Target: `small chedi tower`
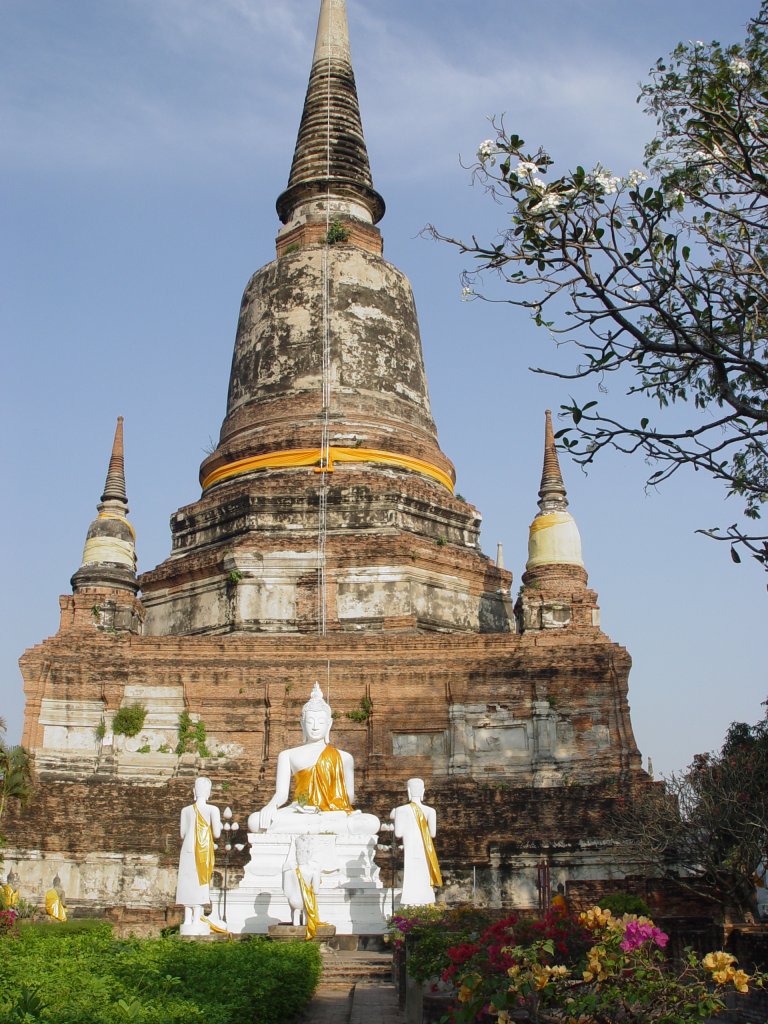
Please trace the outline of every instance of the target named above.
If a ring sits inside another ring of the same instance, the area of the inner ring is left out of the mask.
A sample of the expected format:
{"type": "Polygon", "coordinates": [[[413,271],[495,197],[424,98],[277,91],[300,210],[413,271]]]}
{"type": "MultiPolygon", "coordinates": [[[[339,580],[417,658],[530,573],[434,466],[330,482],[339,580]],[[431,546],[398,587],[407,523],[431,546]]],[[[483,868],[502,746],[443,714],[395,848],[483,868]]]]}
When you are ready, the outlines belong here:
{"type": "Polygon", "coordinates": [[[576,522],[568,510],[568,501],[555,443],[550,409],[545,412],[544,462],[539,497],[539,510],[530,527],[527,566],[522,578],[523,585],[517,607],[521,628],[525,630],[562,627],[573,623],[598,626],[600,621],[596,594],[587,588],[587,574],[583,564],[581,539],[576,522]]]}
{"type": "Polygon", "coordinates": [[[242,302],[219,445],[200,467],[201,496],[172,515],[169,558],[138,578],[124,482],[121,420],[102,500],[56,634],[21,657],[27,701],[23,741],[33,755],[38,785],[24,816],[8,821],[6,857],[28,892],[44,891],[58,871],[71,909],[134,908],[163,920],[172,910],[178,850],[176,823],[198,773],[214,779],[213,801],[230,803],[242,821],[274,793],[277,752],[300,743],[299,713],[316,679],[333,701],[335,742],[355,757],[357,805],[386,820],[410,777],[423,777],[440,819],[439,851],[448,898],[468,897],[474,883],[493,904],[534,905],[538,870],[545,863],[556,881],[604,878],[621,870],[610,857],[610,807],[648,782],[632,733],[627,696],[630,656],[602,632],[565,491],[547,413],[544,470],[520,597],[513,608],[511,572],[481,552],[478,510],[454,494],[454,468],[439,444],[430,405],[415,306],[407,278],[383,258],[379,227],[385,205],[373,184],[358,105],[344,0],[321,0],[316,48],[288,186],[278,199],[277,254],[248,282],[242,302]],[[116,713],[130,704],[143,709],[138,733],[127,736],[116,713]]]}

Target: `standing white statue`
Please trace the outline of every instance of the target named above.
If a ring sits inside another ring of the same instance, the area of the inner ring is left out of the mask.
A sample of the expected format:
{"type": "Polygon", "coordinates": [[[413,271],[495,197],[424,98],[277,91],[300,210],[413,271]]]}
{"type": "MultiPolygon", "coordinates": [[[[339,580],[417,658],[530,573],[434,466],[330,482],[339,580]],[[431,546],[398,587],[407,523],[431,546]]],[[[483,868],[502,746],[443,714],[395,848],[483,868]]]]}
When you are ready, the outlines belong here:
{"type": "Polygon", "coordinates": [[[197,935],[210,934],[211,929],[208,923],[201,920],[204,906],[210,902],[209,885],[214,867],[214,840],[220,837],[222,829],[219,808],[207,803],[212,787],[211,779],[201,776],[196,779],[194,786],[195,803],[182,808],[180,822],[181,848],[176,895],[176,903],[184,906],[184,920],[180,930],[182,935],[197,935]]]}
{"type": "Polygon", "coordinates": [[[321,865],[316,861],[312,838],[310,835],[300,835],[292,846],[282,872],[284,893],[291,909],[291,924],[300,925],[300,917],[303,912],[305,919],[307,941],[314,938],[321,923],[317,903],[317,895],[321,878],[321,865]]]}
{"type": "Polygon", "coordinates": [[[408,780],[407,789],[409,802],[394,809],[390,816],[394,823],[395,838],[402,839],[404,851],[404,865],[401,904],[411,906],[435,904],[434,887],[443,885],[433,839],[436,835],[436,809],[423,804],[425,785],[419,777],[408,780]]]}
{"type": "Polygon", "coordinates": [[[266,831],[274,833],[331,833],[339,835],[373,836],[379,831],[380,823],[377,817],[354,809],[354,760],[351,754],[337,749],[328,741],[333,721],[332,712],[319,686],[315,682],[310,699],[302,709],[301,722],[305,742],[300,746],[281,751],[278,756],[275,793],[265,807],[250,816],[248,823],[250,832],[266,831]],[[286,808],[289,798],[293,778],[293,800],[286,808]]]}

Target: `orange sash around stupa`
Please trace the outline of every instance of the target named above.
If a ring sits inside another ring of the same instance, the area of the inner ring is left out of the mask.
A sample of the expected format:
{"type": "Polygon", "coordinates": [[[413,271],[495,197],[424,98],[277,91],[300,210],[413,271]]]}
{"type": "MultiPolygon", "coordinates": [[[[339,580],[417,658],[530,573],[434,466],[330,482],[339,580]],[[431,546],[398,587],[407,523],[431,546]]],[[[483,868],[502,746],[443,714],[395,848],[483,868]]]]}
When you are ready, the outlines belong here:
{"type": "Polygon", "coordinates": [[[430,876],[430,884],[433,886],[443,886],[441,874],[434,844],[426,817],[420,807],[415,802],[411,802],[410,805],[420,829],[430,876]]]}
{"type": "Polygon", "coordinates": [[[203,816],[195,805],[196,820],[195,825],[195,859],[199,885],[209,885],[212,876],[214,864],[214,845],[211,825],[203,816]]]}
{"type": "Polygon", "coordinates": [[[335,747],[327,745],[318,758],[314,766],[295,772],[293,801],[301,802],[304,797],[307,805],[316,807],[325,812],[334,811],[343,811],[349,813],[353,810],[347,793],[341,755],[335,747]]]}

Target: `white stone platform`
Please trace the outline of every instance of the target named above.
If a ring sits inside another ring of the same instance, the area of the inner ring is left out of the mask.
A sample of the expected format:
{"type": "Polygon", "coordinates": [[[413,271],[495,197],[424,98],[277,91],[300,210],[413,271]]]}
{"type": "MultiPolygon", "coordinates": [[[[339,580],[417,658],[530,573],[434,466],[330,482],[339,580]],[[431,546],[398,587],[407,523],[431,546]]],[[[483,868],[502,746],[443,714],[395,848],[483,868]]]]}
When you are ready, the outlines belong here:
{"type": "MultiPolygon", "coordinates": [[[[392,891],[383,889],[375,859],[376,837],[367,837],[316,833],[313,837],[314,858],[321,868],[321,881],[316,895],[321,921],[336,926],[338,935],[383,934],[386,929],[386,918],[391,911],[392,891]]],[[[227,926],[235,934],[251,933],[266,934],[270,925],[291,922],[291,910],[283,892],[282,871],[297,835],[266,832],[248,834],[251,856],[241,883],[227,894],[227,926]]],[[[211,888],[214,915],[223,916],[223,892],[211,888]]]]}

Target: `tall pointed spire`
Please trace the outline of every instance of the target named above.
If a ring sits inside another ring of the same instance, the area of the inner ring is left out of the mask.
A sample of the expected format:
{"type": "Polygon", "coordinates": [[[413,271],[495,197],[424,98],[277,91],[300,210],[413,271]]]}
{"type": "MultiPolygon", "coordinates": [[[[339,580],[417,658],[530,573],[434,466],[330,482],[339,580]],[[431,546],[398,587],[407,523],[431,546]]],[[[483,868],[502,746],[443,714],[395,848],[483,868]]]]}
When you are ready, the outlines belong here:
{"type": "Polygon", "coordinates": [[[123,428],[123,416],[118,416],[111,455],[103,493],[101,497],[101,502],[112,501],[118,501],[124,503],[127,513],[127,496],[125,484],[123,428]]]}
{"type": "Polygon", "coordinates": [[[583,567],[580,535],[575,521],[568,511],[568,500],[557,453],[550,410],[545,411],[545,431],[544,458],[538,505],[540,510],[531,525],[529,536],[529,556],[526,568],[529,572],[539,567],[555,565],[570,565],[583,567]]]}
{"type": "Polygon", "coordinates": [[[539,492],[539,506],[541,513],[553,511],[565,511],[568,506],[568,502],[559,462],[552,423],[552,415],[550,410],[545,411],[545,438],[543,470],[539,492]]]}
{"type": "Polygon", "coordinates": [[[139,589],[136,574],[135,532],[127,518],[128,509],[124,470],[123,417],[118,417],[103,494],[97,508],[98,514],[88,530],[81,565],[70,581],[75,592],[93,588],[126,590],[136,593],[139,589]]]}
{"type": "Polygon", "coordinates": [[[277,200],[278,215],[284,224],[291,225],[318,215],[343,214],[374,225],[384,216],[384,200],[374,189],[362,125],[351,57],[345,0],[322,0],[311,73],[287,190],[277,200]]]}

